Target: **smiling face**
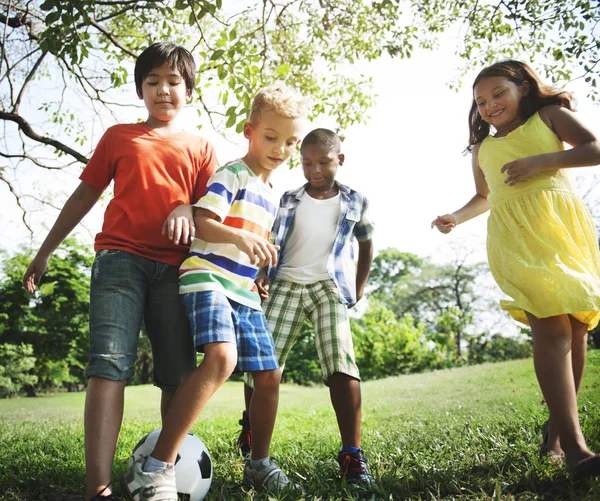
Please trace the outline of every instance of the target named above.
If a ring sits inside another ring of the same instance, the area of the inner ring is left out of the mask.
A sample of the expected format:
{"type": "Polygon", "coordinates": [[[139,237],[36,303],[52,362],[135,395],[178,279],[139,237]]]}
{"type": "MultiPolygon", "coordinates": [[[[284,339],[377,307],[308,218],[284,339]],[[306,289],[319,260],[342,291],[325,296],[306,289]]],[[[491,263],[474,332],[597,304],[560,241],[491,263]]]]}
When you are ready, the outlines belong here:
{"type": "Polygon", "coordinates": [[[191,93],[186,87],[185,81],[177,69],[170,67],[166,62],[164,64],[151,70],[143,79],[141,89],[138,93],[139,97],[144,100],[145,107],[147,108],[149,115],[147,122],[151,127],[158,127],[166,125],[174,119],[184,106],[191,93]]]}
{"type": "Polygon", "coordinates": [[[272,171],[284,163],[295,150],[299,142],[304,124],[304,120],[300,118],[288,118],[273,111],[262,112],[256,123],[246,122],[244,126],[244,135],[249,141],[248,154],[243,158],[256,175],[261,176],[266,182],[272,171]]]}
{"type": "Polygon", "coordinates": [[[344,159],[344,155],[338,153],[332,148],[324,148],[314,144],[303,145],[301,151],[303,172],[305,177],[309,184],[309,191],[326,193],[332,190],[335,185],[335,177],[339,166],[343,164],[344,159]]]}
{"type": "Polygon", "coordinates": [[[512,131],[522,123],[523,119],[520,110],[521,99],[529,92],[529,83],[525,81],[519,85],[505,77],[497,76],[482,78],[476,85],[474,89],[474,99],[479,113],[484,121],[494,127],[499,135],[504,135],[512,131]]]}

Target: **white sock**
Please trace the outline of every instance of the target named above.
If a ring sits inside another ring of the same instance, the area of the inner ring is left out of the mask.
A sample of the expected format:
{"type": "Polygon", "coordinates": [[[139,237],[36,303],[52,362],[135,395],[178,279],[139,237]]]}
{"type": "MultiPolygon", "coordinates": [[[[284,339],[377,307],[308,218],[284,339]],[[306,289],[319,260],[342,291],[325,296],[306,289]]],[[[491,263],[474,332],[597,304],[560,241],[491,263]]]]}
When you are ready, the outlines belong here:
{"type": "Polygon", "coordinates": [[[149,473],[153,473],[167,467],[168,463],[158,460],[151,456],[148,456],[145,462],[142,467],[142,471],[149,473]]]}

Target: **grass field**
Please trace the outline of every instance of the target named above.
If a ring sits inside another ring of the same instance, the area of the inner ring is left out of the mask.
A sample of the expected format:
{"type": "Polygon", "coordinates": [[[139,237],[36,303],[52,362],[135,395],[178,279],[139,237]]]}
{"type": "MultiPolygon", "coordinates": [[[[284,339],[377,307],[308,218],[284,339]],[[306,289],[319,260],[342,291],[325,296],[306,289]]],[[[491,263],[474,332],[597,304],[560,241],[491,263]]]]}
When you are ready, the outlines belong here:
{"type": "MultiPolygon", "coordinates": [[[[377,481],[374,490],[362,499],[387,500],[413,499],[600,500],[600,479],[573,484],[564,468],[538,457],[541,426],[547,414],[534,374],[531,359],[391,378],[363,384],[363,446],[377,481]]],[[[83,430],[82,420],[84,393],[64,393],[31,399],[21,398],[0,401],[0,499],[25,501],[56,500],[82,501],[84,486],[83,430]]],[[[285,471],[304,488],[306,500],[339,500],[352,498],[354,494],[341,480],[335,457],[340,444],[334,415],[326,388],[309,388],[284,385],[281,389],[280,407],[272,451],[285,471]]],[[[214,469],[213,484],[207,500],[263,499],[259,494],[241,490],[243,462],[233,447],[243,404],[241,382],[225,384],[217,394],[193,429],[206,443],[212,456],[214,469]]],[[[131,450],[140,438],[160,425],[158,409],[159,391],[149,385],[127,388],[125,418],[113,473],[116,484],[123,473],[131,450]]],[[[590,352],[588,368],[579,399],[582,426],[590,447],[600,452],[600,351],[590,352]]]]}

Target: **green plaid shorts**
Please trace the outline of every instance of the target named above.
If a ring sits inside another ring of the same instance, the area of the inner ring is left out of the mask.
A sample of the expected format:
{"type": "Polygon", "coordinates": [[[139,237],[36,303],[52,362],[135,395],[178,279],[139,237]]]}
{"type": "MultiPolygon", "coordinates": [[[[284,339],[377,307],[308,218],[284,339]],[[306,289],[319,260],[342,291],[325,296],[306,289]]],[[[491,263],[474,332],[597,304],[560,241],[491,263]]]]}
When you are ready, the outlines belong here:
{"type": "MultiPolygon", "coordinates": [[[[275,280],[270,286],[268,299],[263,305],[264,312],[272,332],[277,357],[282,371],[288,355],[295,343],[305,320],[309,319],[315,331],[316,347],[324,382],[332,375],[339,372],[360,380],[359,370],[355,362],[354,350],[347,306],[339,301],[337,287],[331,279],[306,285],[282,280],[275,280]]],[[[246,377],[246,382],[251,385],[251,378],[246,377]]]]}

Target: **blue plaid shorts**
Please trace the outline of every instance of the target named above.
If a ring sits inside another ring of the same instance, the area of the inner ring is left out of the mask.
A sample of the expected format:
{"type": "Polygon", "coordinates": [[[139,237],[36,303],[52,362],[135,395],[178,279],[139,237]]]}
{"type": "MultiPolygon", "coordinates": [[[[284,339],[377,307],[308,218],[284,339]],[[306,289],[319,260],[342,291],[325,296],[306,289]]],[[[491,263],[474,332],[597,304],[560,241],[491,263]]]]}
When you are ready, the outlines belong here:
{"type": "Polygon", "coordinates": [[[204,291],[183,294],[183,302],[187,311],[193,340],[197,351],[202,352],[205,344],[217,342],[228,342],[236,344],[238,352],[238,360],[234,372],[249,372],[271,370],[279,368],[271,331],[262,310],[256,310],[231,300],[223,292],[213,291],[204,291]]]}

